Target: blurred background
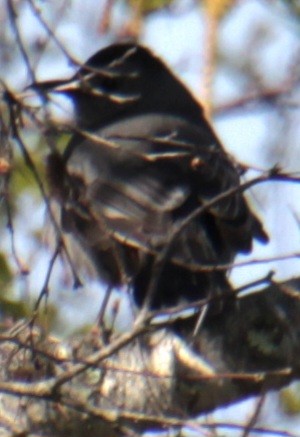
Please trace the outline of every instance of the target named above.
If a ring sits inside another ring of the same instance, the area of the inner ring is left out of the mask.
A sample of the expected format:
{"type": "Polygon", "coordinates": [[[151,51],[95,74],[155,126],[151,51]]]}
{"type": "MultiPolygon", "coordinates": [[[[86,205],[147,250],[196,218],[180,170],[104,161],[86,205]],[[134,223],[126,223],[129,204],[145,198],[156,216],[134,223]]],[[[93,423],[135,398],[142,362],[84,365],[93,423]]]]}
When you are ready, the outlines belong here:
{"type": "MultiPolygon", "coordinates": [[[[135,40],[149,47],[167,63],[205,107],[206,112],[226,149],[246,170],[243,178],[249,179],[275,167],[287,173],[300,176],[300,38],[300,0],[222,0],[57,0],[53,2],[32,0],[0,0],[0,74],[3,90],[7,88],[18,95],[33,81],[70,77],[83,62],[99,49],[117,41],[135,40]]],[[[101,303],[103,289],[100,283],[84,282],[84,286],[74,290],[72,278],[63,261],[53,257],[43,199],[35,178],[24,157],[24,153],[12,139],[12,144],[0,143],[1,202],[0,259],[0,307],[4,325],[31,312],[41,292],[46,290],[47,302],[41,315],[42,322],[58,335],[65,337],[75,330],[95,322],[101,303]],[[11,144],[15,155],[11,161],[11,144]],[[9,163],[9,172],[2,164],[9,163]]],[[[237,287],[265,277],[272,271],[276,280],[300,276],[300,185],[290,182],[268,182],[252,188],[247,194],[253,208],[260,216],[271,238],[267,247],[256,244],[251,256],[237,258],[231,274],[232,281],[237,287]]],[[[257,424],[274,430],[274,435],[287,435],[283,431],[300,434],[300,400],[299,387],[295,383],[292,388],[281,393],[268,396],[257,418],[257,424]]],[[[43,130],[24,117],[22,128],[24,147],[43,181],[44,165],[48,150],[43,139],[43,130]]],[[[257,400],[251,400],[210,415],[207,420],[211,419],[244,424],[252,416],[257,400]]],[[[130,327],[131,314],[130,306],[121,296],[120,290],[116,290],[111,300],[110,317],[117,317],[116,326],[120,331],[130,327]]],[[[62,99],[48,108],[53,119],[63,119],[72,115],[71,103],[62,99]]],[[[231,429],[228,434],[224,431],[222,435],[246,435],[231,429]]],[[[0,102],[0,108],[4,121],[6,116],[4,105],[0,102]]]]}

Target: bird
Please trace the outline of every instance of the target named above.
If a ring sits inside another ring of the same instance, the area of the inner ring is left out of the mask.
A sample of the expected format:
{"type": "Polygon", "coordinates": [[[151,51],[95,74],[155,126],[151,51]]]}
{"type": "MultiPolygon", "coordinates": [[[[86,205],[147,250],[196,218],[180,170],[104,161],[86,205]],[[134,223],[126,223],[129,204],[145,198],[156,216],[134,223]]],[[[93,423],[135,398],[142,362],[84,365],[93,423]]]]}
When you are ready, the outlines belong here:
{"type": "Polygon", "coordinates": [[[242,192],[239,167],[225,150],[207,119],[199,102],[163,61],[148,48],[136,43],[117,43],[100,50],[85,62],[70,79],[35,83],[33,88],[46,94],[50,92],[63,94],[72,100],[75,112],[75,129],[62,155],[54,152],[48,161],[48,177],[59,206],[63,231],[71,236],[85,253],[100,279],[111,287],[125,287],[131,294],[136,305],[140,308],[147,304],[150,309],[159,310],[204,299],[226,299],[233,291],[227,275],[237,254],[251,252],[254,239],[265,244],[269,237],[242,192]]]}

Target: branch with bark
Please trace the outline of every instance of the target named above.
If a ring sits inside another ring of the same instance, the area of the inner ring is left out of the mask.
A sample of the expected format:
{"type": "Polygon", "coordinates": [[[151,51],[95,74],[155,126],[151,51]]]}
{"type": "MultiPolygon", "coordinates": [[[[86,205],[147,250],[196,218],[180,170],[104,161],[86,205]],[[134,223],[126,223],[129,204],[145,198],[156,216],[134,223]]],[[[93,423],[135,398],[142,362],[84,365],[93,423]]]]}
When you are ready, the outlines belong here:
{"type": "Polygon", "coordinates": [[[195,316],[177,321],[178,335],[154,324],[146,323],[136,326],[129,332],[107,338],[94,331],[85,336],[72,337],[68,342],[60,341],[52,336],[46,336],[40,328],[21,323],[11,331],[1,335],[1,379],[0,383],[1,399],[0,427],[1,435],[6,436],[34,433],[34,435],[79,436],[88,429],[90,436],[134,435],[151,428],[161,429],[196,424],[195,416],[238,401],[253,395],[264,394],[270,390],[281,388],[300,376],[300,325],[299,278],[280,284],[272,283],[262,291],[228,301],[221,315],[207,317],[196,335],[191,335],[191,326],[195,325],[195,316]]]}

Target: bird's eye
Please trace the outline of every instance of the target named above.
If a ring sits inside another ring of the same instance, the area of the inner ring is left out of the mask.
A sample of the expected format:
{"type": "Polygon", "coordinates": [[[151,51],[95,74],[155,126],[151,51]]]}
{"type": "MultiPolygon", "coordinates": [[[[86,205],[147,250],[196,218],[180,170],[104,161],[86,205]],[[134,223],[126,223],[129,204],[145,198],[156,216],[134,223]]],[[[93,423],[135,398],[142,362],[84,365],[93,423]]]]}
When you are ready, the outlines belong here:
{"type": "Polygon", "coordinates": [[[104,90],[109,91],[115,91],[118,87],[118,82],[116,78],[109,77],[105,77],[107,78],[102,79],[102,86],[104,90]]]}

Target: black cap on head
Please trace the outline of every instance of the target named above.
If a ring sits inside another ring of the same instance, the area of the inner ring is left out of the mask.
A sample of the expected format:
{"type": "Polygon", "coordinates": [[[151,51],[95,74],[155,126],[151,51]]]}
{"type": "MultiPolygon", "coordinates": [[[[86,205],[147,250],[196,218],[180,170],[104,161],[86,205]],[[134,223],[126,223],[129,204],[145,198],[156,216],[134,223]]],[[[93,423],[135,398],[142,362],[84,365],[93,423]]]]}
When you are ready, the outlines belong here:
{"type": "Polygon", "coordinates": [[[75,105],[78,127],[93,130],[102,127],[123,117],[153,113],[158,113],[178,116],[198,125],[204,122],[202,108],[197,101],[165,64],[148,49],[142,46],[130,43],[112,45],[98,52],[90,58],[86,62],[70,80],[64,81],[54,81],[34,84],[33,87],[65,94],[71,98],[75,105]]]}

